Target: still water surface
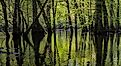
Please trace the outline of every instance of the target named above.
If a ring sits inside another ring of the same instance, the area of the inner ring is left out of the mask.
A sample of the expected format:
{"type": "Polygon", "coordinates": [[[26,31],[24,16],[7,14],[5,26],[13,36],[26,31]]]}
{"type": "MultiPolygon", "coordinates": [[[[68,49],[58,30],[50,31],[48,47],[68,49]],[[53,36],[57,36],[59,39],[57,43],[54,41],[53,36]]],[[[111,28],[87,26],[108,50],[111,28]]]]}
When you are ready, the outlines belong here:
{"type": "MultiPolygon", "coordinates": [[[[47,35],[44,37],[40,44],[39,52],[39,56],[38,57],[40,66],[76,66],[120,66],[121,64],[121,42],[120,38],[121,38],[120,34],[116,33],[115,34],[109,33],[100,34],[88,33],[90,32],[84,33],[82,34],[80,30],[79,30],[76,38],[74,32],[72,37],[69,36],[72,35],[70,32],[62,31],[57,31],[56,36],[56,46],[54,50],[54,37],[52,33],[52,37],[47,37],[47,35]],[[76,39],[77,37],[77,42],[76,43],[76,39]]],[[[5,37],[2,35],[0,35],[0,66],[5,66],[9,63],[11,64],[8,66],[36,66],[35,59],[35,55],[33,54],[37,53],[33,50],[33,48],[27,44],[25,48],[22,44],[22,46],[23,48],[17,53],[14,52],[15,48],[13,48],[12,34],[9,43],[10,48],[9,49],[10,53],[8,55],[6,49],[7,49],[5,45],[5,37]]],[[[31,38],[30,39],[31,41],[31,38]]]]}

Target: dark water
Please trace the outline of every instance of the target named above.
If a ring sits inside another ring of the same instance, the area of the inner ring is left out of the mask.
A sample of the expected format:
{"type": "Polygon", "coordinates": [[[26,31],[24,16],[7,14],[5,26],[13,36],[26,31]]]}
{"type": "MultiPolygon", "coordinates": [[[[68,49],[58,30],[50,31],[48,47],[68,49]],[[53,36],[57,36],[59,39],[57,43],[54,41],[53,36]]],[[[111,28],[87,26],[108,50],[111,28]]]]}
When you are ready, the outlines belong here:
{"type": "MultiPolygon", "coordinates": [[[[69,32],[66,33],[66,31],[57,31],[56,36],[56,46],[54,46],[54,37],[52,33],[52,37],[48,37],[48,35],[46,35],[43,39],[40,44],[39,53],[38,59],[35,59],[35,55],[36,53],[31,46],[27,45],[26,46],[24,49],[22,44],[22,48],[20,52],[20,49],[18,53],[16,53],[14,52],[15,48],[13,47],[12,34],[11,36],[11,40],[10,38],[9,44],[10,48],[9,49],[10,53],[7,53],[6,49],[7,49],[5,45],[5,38],[1,33],[0,40],[0,66],[5,66],[9,64],[9,66],[34,66],[38,65],[34,62],[37,60],[39,60],[38,64],[41,66],[77,66],[120,66],[121,64],[121,45],[120,38],[121,38],[120,34],[116,33],[115,34],[109,33],[100,34],[88,33],[90,32],[84,33],[82,34],[80,30],[78,30],[78,33],[76,38],[74,32],[73,35],[69,32]],[[77,41],[76,39],[77,37],[77,41]]],[[[31,37],[30,35],[30,40],[32,40],[31,37]]]]}

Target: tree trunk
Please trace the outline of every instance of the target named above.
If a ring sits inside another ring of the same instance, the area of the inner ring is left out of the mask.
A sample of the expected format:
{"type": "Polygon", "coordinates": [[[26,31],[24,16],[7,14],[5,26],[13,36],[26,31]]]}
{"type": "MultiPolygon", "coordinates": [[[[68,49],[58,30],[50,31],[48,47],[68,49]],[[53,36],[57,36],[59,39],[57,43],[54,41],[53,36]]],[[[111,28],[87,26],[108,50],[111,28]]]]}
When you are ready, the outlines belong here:
{"type": "Polygon", "coordinates": [[[95,31],[97,32],[101,32],[102,28],[103,28],[102,21],[102,3],[101,5],[102,1],[103,0],[96,0],[96,13],[95,26],[95,31]]]}
{"type": "Polygon", "coordinates": [[[33,12],[33,22],[35,22],[35,23],[32,28],[32,35],[31,33],[32,37],[32,40],[34,44],[35,58],[35,62],[36,66],[39,66],[40,65],[39,58],[39,48],[41,40],[44,38],[45,34],[43,27],[40,25],[38,18],[36,18],[37,16],[37,1],[36,0],[32,0],[33,12]]]}
{"type": "Polygon", "coordinates": [[[111,1],[110,6],[110,30],[113,30],[114,29],[113,20],[113,15],[114,17],[113,12],[114,14],[113,5],[113,0],[109,0],[111,1]]]}
{"type": "MultiPolygon", "coordinates": [[[[75,51],[79,50],[78,49],[77,36],[77,12],[75,12],[75,39],[76,37],[75,44],[76,50],[75,51]]],[[[74,0],[76,10],[78,7],[76,0],[74,0]]]]}
{"type": "Polygon", "coordinates": [[[6,3],[5,4],[4,0],[2,0],[0,1],[2,5],[3,15],[4,13],[5,26],[5,30],[6,38],[6,42],[7,54],[6,62],[6,66],[10,66],[10,60],[9,53],[10,55],[9,48],[9,42],[10,36],[8,30],[8,21],[7,16],[6,3]]]}
{"type": "Polygon", "coordinates": [[[102,8],[103,12],[103,17],[104,15],[103,19],[104,17],[104,30],[107,31],[108,31],[108,13],[107,12],[105,0],[103,0],[102,8]]]}
{"type": "Polygon", "coordinates": [[[72,41],[73,33],[73,29],[72,25],[71,16],[70,9],[69,0],[66,1],[67,5],[68,14],[69,26],[69,27],[71,31],[70,37],[69,40],[70,38],[69,50],[69,54],[68,59],[72,58],[71,57],[71,51],[72,41]]]}
{"type": "Polygon", "coordinates": [[[120,23],[119,18],[120,18],[119,15],[120,15],[119,10],[120,5],[119,0],[117,0],[117,24],[116,31],[119,31],[119,21],[120,23]]]}
{"type": "Polygon", "coordinates": [[[55,18],[56,13],[55,6],[55,2],[56,1],[52,0],[52,8],[53,16],[53,20],[54,32],[54,66],[56,66],[56,31],[55,18]]]}
{"type": "MultiPolygon", "coordinates": [[[[21,45],[21,33],[20,28],[21,24],[20,26],[21,23],[20,12],[19,13],[20,7],[19,9],[20,4],[20,0],[15,0],[14,10],[13,21],[13,39],[14,43],[15,53],[18,53],[19,48],[21,45]],[[18,48],[18,46],[19,46],[19,47],[18,48]]],[[[16,56],[17,64],[20,66],[22,66],[22,63],[18,54],[16,55],[17,57],[16,56]]]]}

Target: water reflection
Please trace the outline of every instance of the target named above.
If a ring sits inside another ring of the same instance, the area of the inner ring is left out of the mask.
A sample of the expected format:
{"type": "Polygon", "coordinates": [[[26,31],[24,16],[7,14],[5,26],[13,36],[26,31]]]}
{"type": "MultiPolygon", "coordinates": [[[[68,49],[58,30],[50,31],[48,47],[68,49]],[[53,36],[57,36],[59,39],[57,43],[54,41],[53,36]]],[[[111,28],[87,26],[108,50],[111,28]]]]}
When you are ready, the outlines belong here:
{"type": "MultiPolygon", "coordinates": [[[[121,51],[120,53],[121,48],[120,39],[121,38],[120,34],[116,33],[117,34],[109,33],[98,34],[86,32],[87,33],[81,33],[81,30],[78,30],[77,37],[75,33],[72,33],[68,31],[64,31],[65,30],[61,31],[57,31],[56,34],[56,54],[54,54],[54,36],[53,34],[49,34],[44,37],[40,43],[39,49],[38,47],[36,51],[30,46],[25,42],[21,43],[21,49],[20,46],[17,50],[19,51],[17,53],[13,51],[15,50],[13,46],[13,42],[11,39],[9,42],[10,49],[6,48],[5,43],[5,38],[0,38],[0,66],[34,66],[38,65],[38,64],[35,63],[35,61],[39,63],[40,66],[54,66],[52,65],[59,66],[117,66],[121,65],[120,61],[121,61],[120,55],[121,51]],[[54,60],[54,55],[56,55],[55,58],[54,60]],[[35,57],[36,55],[34,54],[37,54],[37,57],[35,57]],[[53,62],[56,61],[56,64],[53,62]],[[24,45],[25,43],[25,47],[24,45]]],[[[29,40],[32,40],[30,35],[30,39],[29,40]]],[[[29,41],[31,42],[33,41],[29,41]]]]}

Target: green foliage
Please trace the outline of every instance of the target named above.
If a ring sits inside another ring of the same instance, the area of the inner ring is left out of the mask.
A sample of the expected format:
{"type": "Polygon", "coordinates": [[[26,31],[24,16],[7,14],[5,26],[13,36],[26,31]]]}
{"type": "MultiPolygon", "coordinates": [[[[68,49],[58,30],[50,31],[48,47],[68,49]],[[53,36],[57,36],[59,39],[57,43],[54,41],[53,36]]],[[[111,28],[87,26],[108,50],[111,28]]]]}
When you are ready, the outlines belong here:
{"type": "Polygon", "coordinates": [[[66,22],[67,15],[67,11],[66,4],[65,2],[59,2],[57,3],[56,14],[57,22],[61,21],[62,22],[66,22]]]}

